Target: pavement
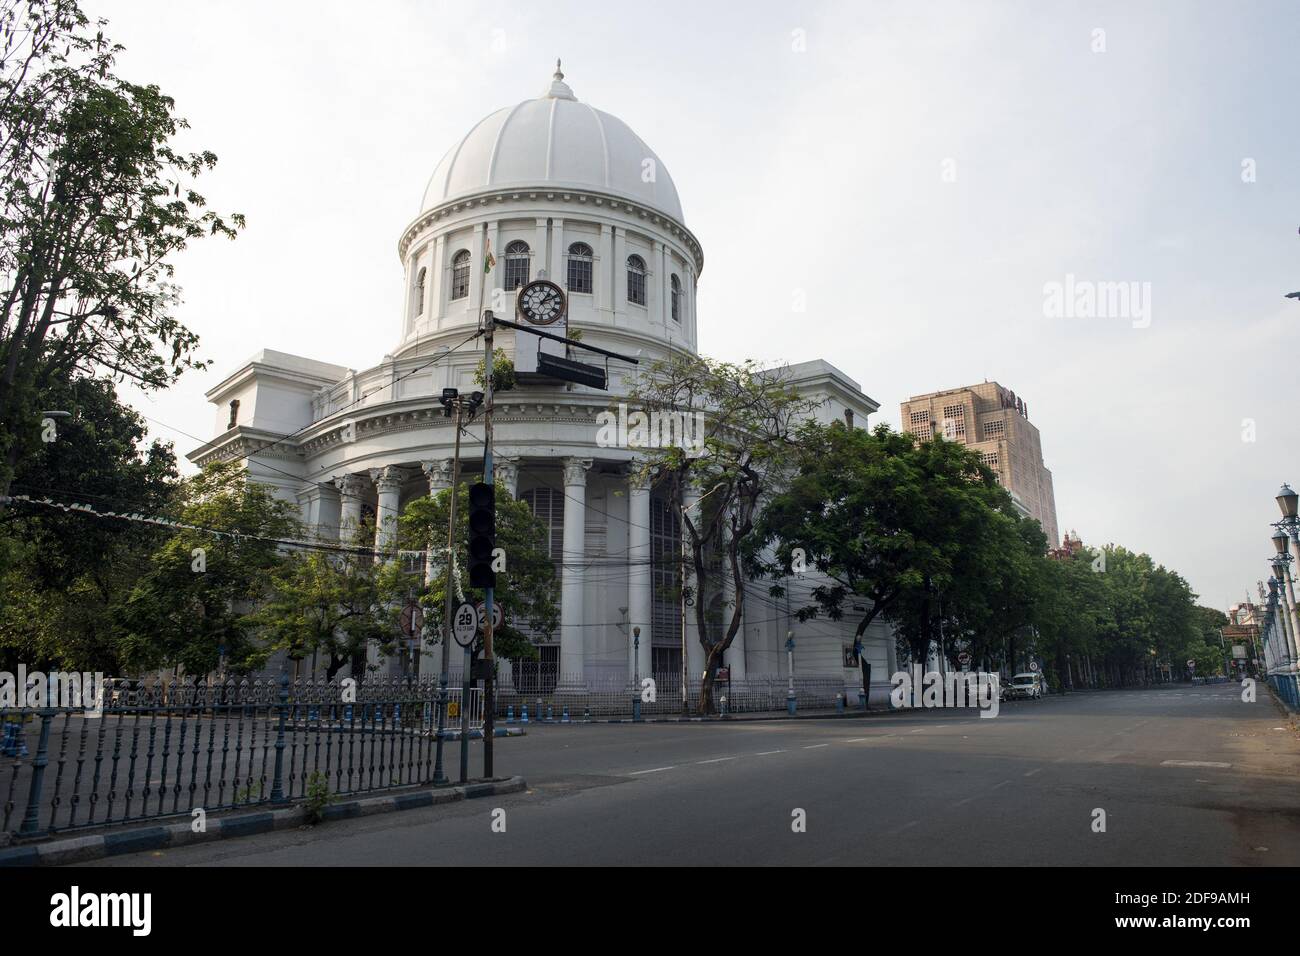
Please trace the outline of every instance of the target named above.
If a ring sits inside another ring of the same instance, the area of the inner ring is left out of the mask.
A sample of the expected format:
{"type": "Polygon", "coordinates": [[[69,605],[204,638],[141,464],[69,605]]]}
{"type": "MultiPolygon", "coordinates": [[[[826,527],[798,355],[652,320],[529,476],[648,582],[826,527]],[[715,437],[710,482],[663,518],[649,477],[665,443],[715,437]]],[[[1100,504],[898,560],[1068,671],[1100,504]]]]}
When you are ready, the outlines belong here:
{"type": "Polygon", "coordinates": [[[526,865],[936,865],[1294,866],[1300,863],[1300,729],[1266,696],[1246,704],[1237,685],[1185,686],[1149,690],[1092,692],[1003,704],[998,718],[980,718],[975,710],[910,711],[866,720],[791,720],[658,724],[530,725],[528,736],[500,741],[495,748],[497,773],[523,776],[529,788],[521,793],[103,860],[101,866],[526,865]]]}

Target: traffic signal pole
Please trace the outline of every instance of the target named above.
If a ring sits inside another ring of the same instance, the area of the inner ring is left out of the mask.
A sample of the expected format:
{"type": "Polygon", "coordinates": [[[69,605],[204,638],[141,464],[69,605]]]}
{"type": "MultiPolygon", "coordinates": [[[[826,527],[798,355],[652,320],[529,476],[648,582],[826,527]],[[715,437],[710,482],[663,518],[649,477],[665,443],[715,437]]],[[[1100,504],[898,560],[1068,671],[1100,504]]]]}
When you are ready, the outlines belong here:
{"type": "MultiPolygon", "coordinates": [[[[496,664],[493,647],[494,617],[494,587],[486,587],[485,592],[484,654],[485,667],[484,688],[484,751],[483,776],[488,779],[493,776],[494,712],[495,708],[494,688],[496,664]]],[[[485,351],[485,388],[484,431],[485,435],[484,468],[484,481],[495,495],[493,472],[493,431],[492,424],[494,401],[493,372],[493,333],[495,321],[491,310],[484,310],[485,351]]]]}
{"type": "MultiPolygon", "coordinates": [[[[445,590],[445,624],[442,642],[438,690],[434,780],[435,786],[448,783],[444,768],[444,736],[448,697],[449,671],[449,658],[452,641],[452,619],[453,615],[455,532],[459,475],[460,437],[462,425],[462,404],[457,400],[455,404],[455,431],[453,465],[450,499],[445,590]]],[[[430,555],[429,566],[433,564],[430,555]]]]}

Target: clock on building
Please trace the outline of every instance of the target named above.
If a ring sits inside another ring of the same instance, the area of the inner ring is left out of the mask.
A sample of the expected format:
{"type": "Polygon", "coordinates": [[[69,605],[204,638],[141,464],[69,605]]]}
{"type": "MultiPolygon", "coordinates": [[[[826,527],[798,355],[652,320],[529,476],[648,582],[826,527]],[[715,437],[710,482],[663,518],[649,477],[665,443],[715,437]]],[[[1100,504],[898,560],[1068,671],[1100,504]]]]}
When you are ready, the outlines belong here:
{"type": "Polygon", "coordinates": [[[518,313],[534,325],[551,325],[564,316],[566,307],[565,293],[556,283],[543,279],[537,279],[520,288],[517,299],[518,313]]]}

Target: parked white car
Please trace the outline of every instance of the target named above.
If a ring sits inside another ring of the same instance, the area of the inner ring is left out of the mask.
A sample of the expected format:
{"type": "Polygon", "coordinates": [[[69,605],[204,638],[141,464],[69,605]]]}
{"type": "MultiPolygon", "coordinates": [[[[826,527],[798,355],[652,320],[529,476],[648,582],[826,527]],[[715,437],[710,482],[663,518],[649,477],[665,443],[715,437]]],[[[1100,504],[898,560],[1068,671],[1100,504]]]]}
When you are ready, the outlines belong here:
{"type": "Polygon", "coordinates": [[[1044,689],[1042,675],[1035,672],[1025,672],[1027,673],[1016,674],[1006,686],[1006,699],[1028,698],[1033,699],[1041,699],[1044,694],[1044,689]]]}

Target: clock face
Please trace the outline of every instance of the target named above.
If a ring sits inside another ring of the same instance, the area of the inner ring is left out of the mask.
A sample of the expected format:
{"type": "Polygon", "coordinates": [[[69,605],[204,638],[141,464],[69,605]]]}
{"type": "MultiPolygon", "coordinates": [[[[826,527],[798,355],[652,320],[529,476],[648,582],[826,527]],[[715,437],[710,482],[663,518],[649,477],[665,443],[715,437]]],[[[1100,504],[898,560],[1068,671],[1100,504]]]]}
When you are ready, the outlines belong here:
{"type": "Polygon", "coordinates": [[[565,312],[565,298],[563,290],[556,284],[547,280],[536,280],[521,288],[517,300],[519,312],[531,323],[539,325],[550,325],[562,318],[565,312]]]}

